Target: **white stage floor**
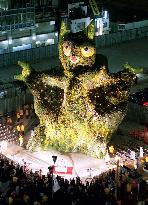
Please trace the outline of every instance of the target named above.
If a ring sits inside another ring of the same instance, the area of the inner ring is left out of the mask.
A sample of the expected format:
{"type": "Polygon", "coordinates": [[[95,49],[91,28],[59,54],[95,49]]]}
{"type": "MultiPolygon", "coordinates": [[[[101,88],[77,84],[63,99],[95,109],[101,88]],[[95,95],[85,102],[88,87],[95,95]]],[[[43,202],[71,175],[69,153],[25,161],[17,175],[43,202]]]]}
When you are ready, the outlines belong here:
{"type": "Polygon", "coordinates": [[[72,175],[65,175],[66,178],[72,178],[77,176],[86,178],[91,176],[91,177],[99,175],[100,173],[105,171],[108,170],[108,166],[106,164],[104,160],[94,158],[83,154],[77,153],[73,153],[61,154],[60,152],[52,150],[46,151],[31,152],[22,148],[22,147],[12,144],[8,144],[8,145],[7,149],[3,150],[2,151],[3,154],[14,161],[20,164],[21,165],[23,165],[24,161],[28,164],[28,169],[32,169],[33,172],[38,171],[42,168],[42,174],[46,175],[48,171],[48,167],[52,165],[53,165],[53,161],[52,157],[53,155],[57,156],[57,160],[55,164],[55,166],[61,166],[73,167],[73,171],[72,175]]]}

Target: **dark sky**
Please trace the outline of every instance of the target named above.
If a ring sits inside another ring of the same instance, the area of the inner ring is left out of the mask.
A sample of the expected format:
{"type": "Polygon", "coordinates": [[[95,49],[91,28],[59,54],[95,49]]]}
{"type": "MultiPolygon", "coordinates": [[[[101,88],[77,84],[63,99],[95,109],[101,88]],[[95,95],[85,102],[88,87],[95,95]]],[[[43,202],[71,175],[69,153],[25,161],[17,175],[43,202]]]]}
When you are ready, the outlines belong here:
{"type": "Polygon", "coordinates": [[[100,7],[104,7],[104,8],[108,9],[108,10],[110,14],[110,18],[113,20],[119,20],[130,21],[137,20],[148,19],[148,0],[96,0],[96,1],[100,7]]]}

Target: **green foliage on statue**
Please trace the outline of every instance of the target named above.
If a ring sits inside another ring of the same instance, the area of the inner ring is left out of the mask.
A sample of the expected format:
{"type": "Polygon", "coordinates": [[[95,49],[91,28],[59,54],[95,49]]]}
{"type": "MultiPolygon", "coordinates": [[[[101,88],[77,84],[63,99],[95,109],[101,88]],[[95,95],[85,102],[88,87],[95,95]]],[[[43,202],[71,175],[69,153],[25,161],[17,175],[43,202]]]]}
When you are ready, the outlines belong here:
{"type": "Polygon", "coordinates": [[[33,150],[54,148],[60,151],[69,152],[80,152],[99,157],[105,155],[107,143],[108,143],[113,132],[115,132],[125,115],[127,107],[127,100],[134,77],[133,72],[120,72],[115,74],[111,74],[106,67],[107,63],[105,59],[96,55],[96,51],[94,38],[94,28],[93,21],[86,30],[74,34],[69,31],[64,23],[62,21],[59,39],[59,56],[61,63],[60,72],[49,73],[45,72],[40,73],[31,68],[30,64],[19,62],[19,64],[23,69],[21,74],[15,77],[16,79],[24,81],[31,91],[34,97],[34,104],[36,113],[38,116],[41,124],[35,129],[35,133],[28,143],[27,148],[33,150]]]}

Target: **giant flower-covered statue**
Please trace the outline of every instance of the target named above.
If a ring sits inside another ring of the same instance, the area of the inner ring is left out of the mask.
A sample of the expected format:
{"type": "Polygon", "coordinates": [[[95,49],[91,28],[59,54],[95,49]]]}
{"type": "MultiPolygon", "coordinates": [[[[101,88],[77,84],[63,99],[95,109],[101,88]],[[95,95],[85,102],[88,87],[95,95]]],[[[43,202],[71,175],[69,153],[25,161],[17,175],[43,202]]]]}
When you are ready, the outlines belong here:
{"type": "Polygon", "coordinates": [[[57,68],[51,72],[44,72],[40,73],[35,71],[29,64],[20,61],[19,64],[23,69],[22,74],[15,76],[15,79],[24,81],[34,96],[34,101],[35,111],[39,118],[40,124],[36,127],[34,135],[29,141],[27,147],[32,150],[45,149],[52,147],[60,151],[69,152],[80,152],[99,157],[100,155],[105,154],[106,146],[110,139],[112,134],[117,128],[126,114],[128,94],[134,78],[134,74],[129,72],[123,71],[112,75],[105,66],[105,62],[100,62],[96,53],[94,37],[94,27],[91,23],[86,30],[74,34],[67,29],[64,23],[62,22],[59,39],[59,56],[61,63],[58,70],[57,68]]]}

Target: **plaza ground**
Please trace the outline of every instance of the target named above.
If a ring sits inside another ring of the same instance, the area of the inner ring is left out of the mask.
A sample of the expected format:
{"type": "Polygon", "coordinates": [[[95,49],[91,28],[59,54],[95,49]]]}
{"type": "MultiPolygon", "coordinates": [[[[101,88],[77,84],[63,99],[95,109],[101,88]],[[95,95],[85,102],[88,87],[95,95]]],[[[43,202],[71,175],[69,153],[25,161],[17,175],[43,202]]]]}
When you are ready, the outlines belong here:
{"type": "Polygon", "coordinates": [[[127,62],[133,66],[136,67],[140,67],[144,68],[144,72],[148,72],[148,38],[141,38],[143,39],[134,40],[126,42],[119,44],[114,45],[110,47],[102,48],[100,48],[100,53],[107,56],[108,60],[108,64],[110,72],[117,72],[121,70],[123,65],[127,62]]]}

